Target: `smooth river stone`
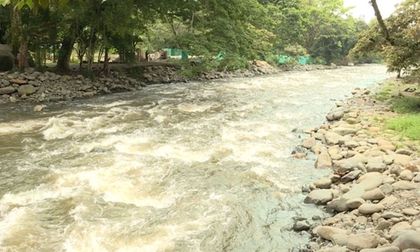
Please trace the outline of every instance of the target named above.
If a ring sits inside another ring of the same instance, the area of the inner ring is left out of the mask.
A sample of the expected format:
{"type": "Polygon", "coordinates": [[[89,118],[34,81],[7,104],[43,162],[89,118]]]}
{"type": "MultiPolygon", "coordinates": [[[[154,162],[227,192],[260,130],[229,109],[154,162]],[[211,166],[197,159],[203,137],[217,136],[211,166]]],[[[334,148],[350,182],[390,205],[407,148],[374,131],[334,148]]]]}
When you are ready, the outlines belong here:
{"type": "Polygon", "coordinates": [[[381,204],[377,204],[363,203],[358,209],[359,213],[366,215],[370,215],[374,213],[381,212],[384,208],[385,207],[381,204]]]}
{"type": "Polygon", "coordinates": [[[366,191],[362,196],[363,199],[366,200],[381,200],[385,198],[385,196],[383,192],[378,188],[368,191],[366,191]]]}
{"type": "Polygon", "coordinates": [[[307,196],[304,201],[304,203],[313,203],[319,205],[325,204],[333,199],[333,194],[331,190],[323,189],[318,189],[310,192],[307,196]]]}
{"type": "Polygon", "coordinates": [[[412,248],[416,249],[420,249],[420,232],[418,231],[407,230],[402,232],[398,235],[398,238],[391,244],[397,247],[401,250],[409,249],[412,248]]]}

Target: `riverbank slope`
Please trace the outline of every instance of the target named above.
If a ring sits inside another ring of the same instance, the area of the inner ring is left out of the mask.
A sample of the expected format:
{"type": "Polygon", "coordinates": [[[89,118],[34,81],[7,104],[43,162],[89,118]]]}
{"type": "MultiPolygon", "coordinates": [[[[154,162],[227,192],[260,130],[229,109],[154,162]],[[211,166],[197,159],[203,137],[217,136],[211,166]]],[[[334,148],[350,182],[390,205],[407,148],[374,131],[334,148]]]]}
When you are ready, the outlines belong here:
{"type": "Polygon", "coordinates": [[[303,141],[301,151],[293,155],[301,158],[307,155],[306,151],[316,154],[315,168],[320,169],[331,169],[331,175],[314,182],[302,190],[308,193],[304,203],[318,205],[331,214],[329,218],[317,221],[299,220],[293,228],[298,232],[308,230],[312,235],[312,242],[308,245],[309,251],[335,252],[346,251],[381,252],[419,251],[420,247],[420,113],[418,84],[407,84],[400,81],[388,80],[375,95],[366,89],[357,89],[352,92],[352,97],[343,102],[337,102],[336,107],[327,116],[327,122],[316,129],[310,130],[308,138],[303,141]]]}

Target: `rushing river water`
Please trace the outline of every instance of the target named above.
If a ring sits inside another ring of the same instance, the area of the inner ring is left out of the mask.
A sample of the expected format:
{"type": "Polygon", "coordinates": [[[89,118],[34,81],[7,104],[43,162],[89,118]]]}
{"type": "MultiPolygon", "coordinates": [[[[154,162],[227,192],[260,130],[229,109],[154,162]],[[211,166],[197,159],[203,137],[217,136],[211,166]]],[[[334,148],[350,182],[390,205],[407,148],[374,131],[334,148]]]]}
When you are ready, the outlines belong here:
{"type": "Polygon", "coordinates": [[[151,86],[136,92],[52,105],[43,113],[32,113],[32,107],[19,105],[0,105],[0,250],[11,251],[238,251],[289,251],[307,242],[308,236],[290,231],[295,216],[310,217],[323,214],[316,207],[302,204],[301,186],[329,172],[313,169],[313,161],[291,160],[290,153],[299,142],[299,134],[291,132],[295,128],[306,129],[320,124],[336,99],[344,98],[354,87],[368,87],[387,77],[384,66],[364,66],[322,71],[284,73],[272,76],[211,82],[151,86]]]}

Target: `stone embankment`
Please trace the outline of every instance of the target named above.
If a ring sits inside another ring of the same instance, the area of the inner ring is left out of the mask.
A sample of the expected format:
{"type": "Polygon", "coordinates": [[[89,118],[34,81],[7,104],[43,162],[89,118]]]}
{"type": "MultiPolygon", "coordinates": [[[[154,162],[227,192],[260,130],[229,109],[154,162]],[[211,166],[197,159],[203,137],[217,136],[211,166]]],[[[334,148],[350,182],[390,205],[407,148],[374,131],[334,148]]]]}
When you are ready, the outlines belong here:
{"type": "Polygon", "coordinates": [[[337,107],[327,115],[327,122],[317,129],[307,131],[310,135],[294,155],[298,158],[303,158],[313,153],[317,156],[315,166],[319,169],[331,169],[332,174],[313,183],[302,190],[307,194],[305,203],[318,205],[331,214],[328,218],[321,220],[317,217],[312,220],[299,219],[293,228],[297,232],[308,231],[312,236],[312,240],[308,246],[308,251],[336,252],[345,251],[380,252],[411,252],[420,251],[420,163],[418,142],[393,142],[373,121],[375,115],[391,113],[387,105],[376,103],[368,89],[355,89],[352,97],[345,102],[337,102],[337,107]]]}
{"type": "Polygon", "coordinates": [[[231,72],[210,72],[188,79],[182,76],[182,71],[175,66],[171,65],[162,65],[140,66],[117,71],[112,71],[109,76],[96,77],[91,79],[80,75],[61,75],[51,72],[39,72],[29,68],[25,73],[16,72],[12,73],[6,72],[0,72],[0,103],[16,102],[20,102],[24,101],[33,103],[44,104],[50,102],[62,101],[86,98],[113,93],[134,91],[151,84],[164,83],[185,82],[189,80],[201,81],[217,79],[240,77],[247,77],[278,73],[276,72],[287,70],[293,70],[308,71],[320,69],[329,69],[335,67],[327,66],[301,66],[296,68],[286,69],[282,69],[276,68],[263,61],[254,61],[248,69],[231,72]],[[130,78],[128,72],[126,75],[125,70],[137,77],[135,78],[130,78]]]}

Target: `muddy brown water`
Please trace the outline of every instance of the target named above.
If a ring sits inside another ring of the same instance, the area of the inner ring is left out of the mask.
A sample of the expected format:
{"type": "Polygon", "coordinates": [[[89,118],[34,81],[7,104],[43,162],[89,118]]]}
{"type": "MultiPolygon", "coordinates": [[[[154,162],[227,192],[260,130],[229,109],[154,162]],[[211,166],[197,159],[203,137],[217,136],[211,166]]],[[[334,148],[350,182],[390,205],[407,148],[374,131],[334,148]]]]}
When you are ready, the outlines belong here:
{"type": "Polygon", "coordinates": [[[313,160],[292,160],[289,154],[301,140],[293,129],[304,129],[319,126],[336,99],[342,99],[355,87],[370,87],[388,77],[383,66],[373,65],[320,71],[283,73],[270,76],[202,83],[154,85],[134,93],[118,94],[86,100],[49,105],[44,113],[33,113],[31,105],[0,105],[0,251],[289,251],[306,243],[310,236],[292,232],[293,218],[300,216],[309,218],[323,213],[313,206],[304,204],[301,186],[329,172],[313,169],[313,160]]]}

